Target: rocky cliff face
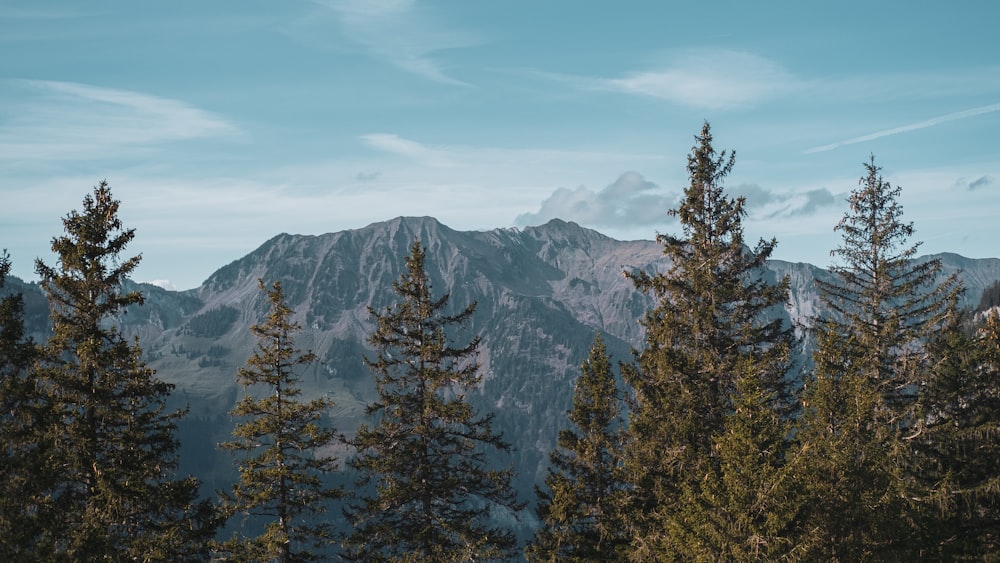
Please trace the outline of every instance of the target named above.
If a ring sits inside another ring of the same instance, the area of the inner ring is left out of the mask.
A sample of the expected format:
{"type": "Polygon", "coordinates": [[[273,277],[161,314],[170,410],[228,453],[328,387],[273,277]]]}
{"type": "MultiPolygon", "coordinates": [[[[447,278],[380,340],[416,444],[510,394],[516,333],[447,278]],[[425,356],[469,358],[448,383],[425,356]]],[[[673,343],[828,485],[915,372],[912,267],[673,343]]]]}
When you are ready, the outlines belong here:
{"type": "MultiPolygon", "coordinates": [[[[516,449],[512,462],[520,474],[518,485],[526,500],[545,470],[548,454],[570,405],[574,379],[596,333],[601,331],[615,360],[627,361],[642,339],[641,316],[654,305],[649,297],[636,292],[621,272],[636,269],[662,272],[667,266],[660,246],[652,241],[617,241],[577,225],[556,220],[538,227],[480,232],[457,232],[430,218],[399,218],[360,229],[317,236],[277,235],[250,254],[216,271],[199,289],[176,293],[145,285],[139,286],[147,302],[119,319],[128,333],[137,335],[159,377],[176,385],[175,400],[192,408],[182,430],[187,467],[211,483],[224,481],[231,465],[228,455],[215,453],[213,444],[227,438],[232,424],[226,414],[237,398],[236,369],[244,364],[255,346],[248,327],[262,319],[268,305],[256,281],[280,281],[297,320],[304,328],[297,341],[300,348],[313,350],[323,361],[301,374],[305,399],[326,394],[336,402],[332,423],[349,435],[363,419],[364,405],[375,396],[370,374],[363,363],[367,336],[373,329],[367,307],[381,308],[393,300],[392,284],[404,269],[404,260],[414,239],[419,237],[427,252],[427,265],[435,294],[449,292],[456,311],[475,301],[479,305],[465,338],[480,334],[483,383],[473,398],[479,408],[496,413],[498,426],[516,449]]],[[[813,280],[829,273],[809,264],[774,261],[768,266],[775,279],[788,275],[792,291],[784,315],[789,322],[807,323],[820,307],[813,280]]],[[[985,287],[1000,278],[1000,259],[969,259],[953,254],[939,255],[948,272],[960,271],[967,288],[966,300],[974,306],[985,287]]],[[[31,295],[32,312],[38,305],[37,286],[11,285],[31,295]]]]}

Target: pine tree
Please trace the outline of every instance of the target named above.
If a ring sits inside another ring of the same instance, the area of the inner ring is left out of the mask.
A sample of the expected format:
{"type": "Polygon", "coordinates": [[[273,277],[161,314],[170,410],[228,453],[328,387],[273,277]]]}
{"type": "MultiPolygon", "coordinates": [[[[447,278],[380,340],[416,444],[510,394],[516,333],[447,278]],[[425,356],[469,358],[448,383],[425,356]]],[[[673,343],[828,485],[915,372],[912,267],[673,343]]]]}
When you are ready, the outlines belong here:
{"type": "Polygon", "coordinates": [[[618,515],[626,492],[621,477],[622,433],[620,414],[620,395],[604,342],[598,334],[577,380],[572,409],[568,413],[570,428],[559,431],[557,448],[550,453],[551,466],[546,479],[547,490],[535,490],[539,498],[537,511],[542,523],[526,553],[530,561],[613,561],[622,559],[628,541],[618,515]]]}
{"type": "Polygon", "coordinates": [[[729,414],[724,418],[722,433],[713,438],[717,467],[706,475],[695,494],[691,491],[682,497],[678,511],[686,527],[676,531],[676,538],[685,543],[686,555],[700,560],[761,561],[794,558],[799,546],[792,540],[793,526],[801,507],[797,491],[789,480],[785,462],[790,426],[782,405],[781,393],[754,364],[753,357],[748,357],[738,369],[741,376],[736,379],[729,414]]]}
{"type": "Polygon", "coordinates": [[[929,355],[933,360],[929,370],[931,376],[921,386],[918,402],[916,427],[907,440],[912,452],[907,465],[914,482],[910,490],[922,517],[919,537],[923,557],[944,560],[991,560],[1000,550],[1000,318],[995,311],[987,313],[985,320],[972,336],[966,332],[957,314],[928,345],[929,355]]]}
{"type": "Polygon", "coordinates": [[[124,229],[118,215],[119,204],[104,181],[83,199],[83,213],[72,211],[63,221],[66,234],[53,239],[52,247],[59,261],[54,269],[38,259],[35,266],[50,302],[53,333],[44,348],[37,374],[51,413],[45,445],[52,447],[46,454],[57,482],[38,511],[48,517],[47,528],[37,548],[41,558],[78,560],[129,559],[173,561],[205,559],[214,524],[209,503],[197,501],[199,483],[193,477],[173,479],[178,464],[176,422],[185,412],[166,412],[166,402],[172,386],[157,379],[144,362],[138,342],[127,340],[113,321],[129,307],[143,304],[139,292],[122,293],[122,284],[139,263],[140,256],[119,260],[119,256],[134,237],[134,229],[124,229]]]}
{"type": "Polygon", "coordinates": [[[906,436],[913,432],[916,392],[926,374],[925,345],[953,309],[961,289],[955,276],[937,284],[942,267],[939,260],[914,260],[919,244],[908,244],[914,227],[902,221],[902,208],[897,201],[902,190],[884,181],[872,157],[849,200],[850,208],[835,229],[843,234],[843,243],[831,253],[844,262],[831,268],[833,282],[817,282],[829,314],[817,320],[814,329],[818,337],[814,372],[803,394],[804,407],[797,434],[800,445],[796,463],[811,510],[801,523],[806,544],[813,545],[811,557],[852,560],[874,557],[902,557],[919,548],[913,537],[916,525],[906,491],[906,436]]]}
{"type": "MultiPolygon", "coordinates": [[[[43,417],[42,405],[29,370],[37,354],[36,344],[24,334],[23,312],[24,306],[22,294],[13,294],[0,298],[0,444],[4,444],[0,450],[0,531],[0,561],[25,561],[31,559],[32,547],[43,527],[38,512],[33,509],[38,497],[48,488],[43,469],[45,448],[41,447],[41,437],[37,430],[43,417]]],[[[4,250],[0,255],[0,291],[4,287],[11,264],[8,254],[4,250]]]]}
{"type": "Polygon", "coordinates": [[[986,310],[995,307],[1000,306],[1000,280],[998,280],[985,289],[982,295],[977,310],[986,310]]]}
{"type": "Polygon", "coordinates": [[[246,394],[229,414],[243,419],[233,430],[234,441],[223,443],[221,447],[238,454],[240,477],[231,494],[225,494],[221,508],[228,518],[243,513],[266,519],[264,532],[255,537],[235,537],[220,547],[233,559],[245,561],[278,561],[282,562],[320,560],[331,541],[331,524],[320,519],[326,510],[326,501],[342,496],[341,489],[323,484],[323,474],[337,469],[336,459],[323,456],[322,450],[339,441],[335,429],[323,427],[322,416],[334,403],[322,397],[305,403],[296,398],[302,393],[297,384],[296,368],[316,361],[315,354],[295,349],[293,336],[301,327],[290,319],[293,312],[286,303],[280,282],[275,282],[269,290],[260,279],[259,288],[266,293],[270,302],[269,315],[264,322],[252,326],[251,330],[258,340],[255,352],[236,376],[246,394]],[[259,399],[251,392],[262,389],[266,392],[259,399]]]}
{"type": "Polygon", "coordinates": [[[513,532],[489,521],[496,509],[518,510],[522,507],[511,487],[512,469],[491,469],[489,450],[504,454],[511,448],[492,427],[492,415],[477,415],[465,396],[481,382],[475,357],[480,339],[476,337],[465,345],[452,345],[455,329],[472,319],[474,303],[453,316],[444,313],[450,295],[433,298],[421,242],[415,241],[406,262],[406,270],[393,285],[399,301],[381,310],[369,309],[377,325],[369,340],[377,355],[366,360],[375,377],[378,400],[367,407],[367,414],[377,418],[373,426],[362,425],[350,443],[358,454],[347,463],[360,473],[359,487],[373,485],[376,491],[345,510],[355,529],[345,543],[350,558],[367,561],[452,561],[504,559],[515,555],[516,541],[513,532]]]}
{"type": "Polygon", "coordinates": [[[742,219],[746,215],[744,198],[729,199],[721,184],[732,168],[735,156],[714,152],[709,124],[705,124],[687,161],[690,183],[678,208],[669,212],[680,219],[683,236],[657,235],[671,264],[667,273],[627,272],[637,288],[654,296],[658,303],[642,320],[646,330],[645,348],[638,353],[638,364],[622,373],[634,393],[625,463],[636,498],[625,517],[632,529],[635,560],[711,557],[722,558],[741,551],[737,543],[778,545],[781,526],[792,517],[771,506],[763,491],[722,493],[709,490],[740,479],[725,472],[738,467],[728,456],[739,456],[748,480],[782,467],[783,448],[771,436],[740,435],[749,445],[727,438],[737,428],[729,424],[732,415],[746,412],[750,399],[763,417],[781,412],[787,399],[785,380],[792,337],[791,330],[776,313],[787,300],[788,279],[772,284],[765,279],[765,265],[777,242],[761,240],[752,250],[744,246],[742,219]],[[740,447],[724,453],[722,446],[740,447]]]}

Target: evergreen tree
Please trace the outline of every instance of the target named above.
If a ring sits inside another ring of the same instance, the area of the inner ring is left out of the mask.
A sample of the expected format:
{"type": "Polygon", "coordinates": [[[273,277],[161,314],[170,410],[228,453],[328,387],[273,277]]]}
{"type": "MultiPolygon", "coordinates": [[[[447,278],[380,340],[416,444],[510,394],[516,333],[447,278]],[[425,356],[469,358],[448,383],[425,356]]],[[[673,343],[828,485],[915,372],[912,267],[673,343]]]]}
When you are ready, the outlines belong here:
{"type": "Polygon", "coordinates": [[[818,336],[814,375],[808,380],[803,395],[804,408],[797,433],[799,444],[796,466],[811,510],[802,520],[803,543],[813,546],[810,557],[849,560],[904,557],[920,545],[913,537],[917,525],[906,494],[906,436],[913,431],[916,392],[926,375],[925,346],[953,309],[961,288],[954,276],[942,283],[936,283],[942,268],[939,260],[914,260],[919,244],[908,245],[913,224],[902,222],[902,209],[898,202],[901,190],[884,181],[872,157],[849,200],[850,208],[835,229],[843,234],[843,243],[831,253],[844,262],[832,267],[833,282],[817,282],[829,314],[817,320],[814,328],[818,336]]]}
{"type": "Polygon", "coordinates": [[[929,345],[929,356],[934,360],[929,370],[931,375],[921,387],[918,403],[916,428],[908,438],[912,453],[907,466],[914,479],[911,497],[922,512],[922,525],[918,532],[923,557],[944,560],[988,560],[1000,552],[1000,317],[991,311],[975,335],[968,335],[956,315],[929,345]]]}
{"type": "MultiPolygon", "coordinates": [[[[38,496],[46,490],[45,474],[42,470],[45,450],[41,445],[38,431],[43,407],[31,377],[30,368],[37,354],[37,348],[32,340],[25,337],[23,318],[23,297],[19,293],[0,298],[0,445],[0,531],[0,561],[22,561],[31,559],[32,546],[41,530],[42,523],[34,506],[38,496]]],[[[11,263],[5,250],[0,255],[0,291],[4,287],[11,263]]]]}
{"type": "Polygon", "coordinates": [[[675,540],[684,545],[684,556],[700,560],[761,561],[793,559],[800,548],[792,539],[794,523],[801,508],[798,493],[788,479],[789,471],[785,464],[785,454],[788,448],[789,422],[785,415],[780,394],[755,365],[752,357],[747,357],[738,369],[740,374],[735,381],[730,411],[724,420],[722,432],[713,438],[717,466],[707,473],[697,490],[687,489],[677,510],[684,525],[674,529],[675,540]]]}
{"type": "Polygon", "coordinates": [[[622,432],[619,411],[621,398],[603,340],[598,335],[577,379],[572,408],[568,414],[571,427],[559,432],[557,448],[550,453],[551,466],[546,479],[547,490],[535,490],[539,498],[537,511],[542,523],[526,553],[530,561],[608,561],[621,560],[628,542],[618,514],[625,495],[624,485],[621,478],[622,432]]]}
{"type": "Polygon", "coordinates": [[[738,423],[732,416],[779,417],[787,401],[785,382],[792,332],[777,313],[788,298],[788,279],[772,284],[766,280],[765,265],[777,242],[761,240],[754,249],[745,248],[743,236],[744,198],[729,199],[721,184],[732,168],[735,156],[714,152],[709,124],[705,124],[688,159],[689,185],[678,208],[669,212],[680,219],[683,236],[657,235],[671,264],[667,273],[627,272],[637,288],[654,296],[658,303],[642,320],[646,330],[645,348],[638,353],[638,365],[622,373],[634,393],[625,462],[636,500],[624,516],[632,529],[634,558],[638,560],[711,557],[723,559],[766,544],[778,549],[782,528],[792,516],[776,508],[782,497],[764,493],[783,461],[781,429],[754,436],[747,421],[738,423]],[[741,481],[748,491],[724,490],[741,481]]]}
{"type": "Polygon", "coordinates": [[[512,470],[491,470],[488,449],[506,453],[511,448],[492,427],[492,415],[477,415],[465,396],[481,379],[475,359],[479,337],[464,345],[452,345],[453,330],[470,320],[475,303],[453,316],[443,313],[450,295],[433,298],[422,246],[416,240],[406,261],[406,270],[393,285],[399,301],[381,310],[369,309],[377,325],[369,340],[377,354],[367,361],[375,377],[379,400],[367,407],[368,415],[376,417],[374,426],[362,425],[350,443],[359,453],[347,463],[361,474],[358,486],[374,485],[376,491],[345,510],[355,529],[346,542],[349,558],[367,561],[453,561],[503,559],[514,556],[516,543],[513,532],[489,521],[494,508],[521,509],[511,485],[512,470]]]}
{"type": "Polygon", "coordinates": [[[72,211],[63,221],[66,234],[53,239],[52,248],[59,260],[56,268],[37,260],[35,266],[50,302],[53,333],[44,348],[37,374],[51,413],[44,445],[52,447],[46,454],[57,482],[38,511],[47,517],[47,528],[37,548],[40,559],[177,561],[204,558],[215,525],[209,503],[197,501],[198,483],[193,477],[173,479],[177,464],[176,422],[185,412],[166,412],[166,402],[172,386],[157,379],[145,363],[138,343],[127,340],[113,321],[129,307],[143,304],[139,292],[122,293],[122,284],[139,263],[140,256],[119,260],[119,256],[133,239],[135,230],[123,228],[118,215],[119,204],[104,181],[83,199],[83,213],[72,211]]]}
{"type": "Polygon", "coordinates": [[[985,311],[993,307],[1000,306],[1000,280],[998,280],[985,289],[981,297],[977,310],[985,311]]]}
{"type": "Polygon", "coordinates": [[[245,561],[305,561],[322,559],[322,550],[331,544],[331,525],[319,519],[326,510],[325,502],[343,495],[340,489],[324,485],[322,475],[337,468],[335,459],[323,456],[321,450],[339,441],[335,430],[322,426],[322,415],[334,404],[324,397],[305,403],[296,398],[302,393],[297,386],[296,368],[316,361],[315,354],[295,349],[293,336],[301,327],[291,320],[292,310],[287,306],[281,285],[276,281],[269,290],[260,279],[260,289],[266,292],[270,303],[269,315],[264,322],[252,326],[251,330],[258,340],[255,352],[236,376],[246,394],[229,414],[244,419],[233,430],[234,441],[223,443],[221,447],[239,454],[240,479],[230,494],[225,494],[222,506],[225,515],[250,514],[266,518],[265,530],[257,537],[234,537],[220,548],[233,559],[245,561]],[[260,399],[251,394],[254,389],[266,392],[260,399]]]}

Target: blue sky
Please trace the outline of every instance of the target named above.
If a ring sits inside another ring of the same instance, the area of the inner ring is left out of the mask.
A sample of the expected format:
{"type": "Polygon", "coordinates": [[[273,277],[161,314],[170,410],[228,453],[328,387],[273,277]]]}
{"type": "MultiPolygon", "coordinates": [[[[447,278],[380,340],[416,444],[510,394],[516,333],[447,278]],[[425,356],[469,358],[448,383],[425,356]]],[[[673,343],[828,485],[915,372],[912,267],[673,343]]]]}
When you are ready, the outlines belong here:
{"type": "Polygon", "coordinates": [[[557,216],[622,239],[645,239],[680,229],[667,215],[686,184],[685,159],[704,120],[712,124],[716,148],[736,150],[736,165],[725,186],[748,199],[747,237],[778,238],[776,258],[828,266],[839,236],[832,231],[871,153],[890,182],[902,186],[905,219],[913,222],[924,253],[951,251],[972,257],[995,256],[1000,210],[1000,4],[989,2],[590,2],[554,0],[487,2],[400,0],[306,1],[222,0],[57,2],[5,0],[0,7],[0,246],[10,250],[16,275],[32,280],[35,257],[54,263],[48,243],[61,232],[61,220],[104,177],[122,202],[122,219],[138,233],[130,251],[144,255],[136,278],[180,289],[196,287],[217,268],[248,253],[277,232],[317,234],[355,228],[401,215],[430,215],[459,230],[535,225],[557,216]]]}

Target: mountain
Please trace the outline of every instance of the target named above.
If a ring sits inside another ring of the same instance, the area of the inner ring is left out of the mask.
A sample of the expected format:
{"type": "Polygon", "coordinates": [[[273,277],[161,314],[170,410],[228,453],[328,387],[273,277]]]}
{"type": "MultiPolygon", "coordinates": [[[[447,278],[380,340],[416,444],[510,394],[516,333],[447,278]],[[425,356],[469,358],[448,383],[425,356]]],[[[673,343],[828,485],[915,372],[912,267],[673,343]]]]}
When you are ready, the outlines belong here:
{"type": "MultiPolygon", "coordinates": [[[[654,305],[649,297],[636,291],[621,272],[628,270],[663,271],[667,266],[660,245],[652,241],[619,241],[559,219],[538,227],[471,232],[455,231],[431,218],[407,218],[377,223],[364,228],[316,236],[279,234],[246,256],[221,268],[194,290],[175,292],[144,284],[135,285],[146,297],[146,305],[133,308],[119,319],[127,333],[138,336],[151,364],[161,378],[177,385],[174,396],[177,406],[190,405],[190,413],[181,427],[184,467],[220,489],[233,476],[231,458],[214,450],[215,443],[227,439],[232,425],[227,413],[237,399],[236,369],[244,365],[255,344],[248,327],[263,318],[268,304],[256,281],[281,281],[289,304],[304,329],[296,341],[300,348],[313,350],[322,361],[301,375],[304,398],[327,395],[336,402],[332,423],[349,435],[363,419],[365,404],[374,397],[374,386],[363,362],[367,337],[373,329],[367,306],[381,308],[393,300],[392,284],[399,276],[413,240],[418,237],[426,249],[426,263],[436,296],[449,291],[455,312],[474,301],[479,304],[465,337],[482,336],[480,361],[485,379],[472,400],[481,409],[495,413],[498,427],[516,448],[512,461],[519,474],[517,484],[524,500],[532,500],[532,486],[543,478],[549,452],[570,406],[574,380],[598,330],[614,359],[627,362],[642,339],[641,316],[654,305]]],[[[819,312],[820,303],[813,280],[830,274],[815,265],[770,261],[768,275],[791,279],[791,297],[783,315],[788,322],[805,323],[819,312]]],[[[923,258],[940,258],[947,272],[959,272],[967,288],[966,305],[976,305],[984,288],[1000,278],[1000,259],[968,259],[952,253],[923,258]]],[[[44,302],[37,285],[13,281],[6,291],[22,291],[27,295],[29,329],[39,338],[44,337],[44,302]]]]}
{"type": "MultiPolygon", "coordinates": [[[[474,300],[478,304],[465,338],[481,334],[480,362],[484,381],[473,400],[482,409],[496,414],[496,424],[517,447],[513,462],[520,472],[518,487],[527,498],[540,475],[570,401],[573,379],[598,329],[605,332],[609,347],[620,360],[628,359],[630,347],[641,340],[640,316],[650,303],[622,277],[623,268],[648,267],[660,261],[660,248],[651,242],[619,242],[571,223],[553,222],[538,228],[459,233],[430,218],[399,218],[362,229],[317,236],[278,235],[247,256],[218,270],[198,289],[180,295],[198,300],[202,306],[178,321],[161,313],[142,320],[130,314],[125,326],[139,334],[152,365],[161,377],[177,385],[177,397],[192,406],[189,420],[201,421],[203,428],[229,428],[219,416],[230,409],[238,391],[233,375],[249,356],[254,343],[247,328],[265,314],[267,303],[256,282],[281,280],[288,303],[305,330],[297,340],[300,347],[312,349],[322,361],[302,375],[305,398],[327,393],[336,403],[334,424],[349,435],[363,419],[364,406],[375,396],[370,374],[363,362],[367,336],[373,329],[367,306],[381,308],[395,298],[390,285],[402,274],[404,260],[415,237],[426,247],[428,272],[436,294],[449,292],[456,312],[474,300]]],[[[171,293],[155,291],[165,299],[171,293]]]]}

